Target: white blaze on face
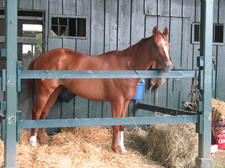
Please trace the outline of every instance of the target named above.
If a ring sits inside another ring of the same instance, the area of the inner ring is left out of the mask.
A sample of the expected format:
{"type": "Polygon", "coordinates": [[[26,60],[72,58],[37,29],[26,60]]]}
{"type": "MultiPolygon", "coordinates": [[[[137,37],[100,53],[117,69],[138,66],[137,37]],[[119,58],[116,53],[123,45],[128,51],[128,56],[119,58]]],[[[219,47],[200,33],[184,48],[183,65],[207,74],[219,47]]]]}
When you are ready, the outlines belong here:
{"type": "Polygon", "coordinates": [[[168,59],[169,59],[169,53],[168,46],[165,45],[165,41],[163,40],[162,39],[162,43],[164,51],[168,59]]]}

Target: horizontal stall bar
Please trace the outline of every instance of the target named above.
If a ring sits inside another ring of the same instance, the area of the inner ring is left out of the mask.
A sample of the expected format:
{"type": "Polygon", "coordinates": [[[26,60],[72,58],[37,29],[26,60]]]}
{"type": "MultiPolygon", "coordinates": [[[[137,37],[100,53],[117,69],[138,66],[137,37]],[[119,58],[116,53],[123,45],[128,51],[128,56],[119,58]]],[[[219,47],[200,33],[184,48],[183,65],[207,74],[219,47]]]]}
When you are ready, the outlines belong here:
{"type": "Polygon", "coordinates": [[[151,70],[145,71],[133,70],[127,71],[129,70],[114,70],[110,71],[110,70],[105,71],[95,70],[78,71],[66,70],[18,70],[18,78],[21,79],[30,79],[59,78],[63,79],[70,78],[194,78],[196,72],[193,70],[172,70],[168,73],[164,73],[160,70],[151,70]]]}
{"type": "Polygon", "coordinates": [[[160,116],[140,117],[135,117],[115,118],[94,118],[74,119],[57,119],[37,120],[19,120],[19,125],[18,123],[19,128],[50,128],[71,127],[92,126],[103,126],[124,125],[136,125],[155,124],[176,123],[197,123],[199,119],[199,115],[184,115],[180,116],[160,116]]]}
{"type": "Polygon", "coordinates": [[[197,115],[199,114],[189,111],[188,111],[176,109],[171,108],[163,107],[152,105],[141,103],[138,102],[136,107],[138,108],[136,109],[141,109],[150,111],[154,112],[158,112],[171,115],[197,115]]]}

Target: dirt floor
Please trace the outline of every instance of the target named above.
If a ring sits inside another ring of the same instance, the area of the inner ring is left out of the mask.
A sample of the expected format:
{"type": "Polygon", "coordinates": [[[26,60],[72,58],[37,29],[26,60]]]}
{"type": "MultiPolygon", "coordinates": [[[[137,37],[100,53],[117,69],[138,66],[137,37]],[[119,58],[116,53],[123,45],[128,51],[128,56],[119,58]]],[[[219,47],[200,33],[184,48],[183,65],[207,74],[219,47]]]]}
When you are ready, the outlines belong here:
{"type": "Polygon", "coordinates": [[[217,168],[225,168],[225,150],[218,150],[212,157],[214,160],[214,167],[217,168]]]}

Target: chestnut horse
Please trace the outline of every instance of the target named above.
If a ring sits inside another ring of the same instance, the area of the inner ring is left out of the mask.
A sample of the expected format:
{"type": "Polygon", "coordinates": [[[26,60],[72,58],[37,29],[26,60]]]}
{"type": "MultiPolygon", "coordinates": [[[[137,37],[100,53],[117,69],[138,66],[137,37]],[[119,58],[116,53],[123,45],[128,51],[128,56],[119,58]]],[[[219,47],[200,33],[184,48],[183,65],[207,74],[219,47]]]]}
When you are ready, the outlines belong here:
{"type": "MultiPolygon", "coordinates": [[[[168,33],[168,29],[166,26],[163,33],[161,33],[156,26],[152,29],[153,36],[143,39],[136,44],[122,51],[113,51],[97,56],[92,56],[67,49],[55,49],[45,52],[38,56],[30,63],[29,70],[148,70],[153,64],[162,66],[162,72],[169,72],[172,66],[171,60],[169,54],[169,47],[170,45],[166,37],[168,33]]],[[[107,79],[38,79],[32,80],[33,88],[35,85],[36,93],[36,101],[32,111],[32,120],[45,119],[47,116],[50,110],[57,98],[65,87],[75,94],[84,98],[101,101],[106,101],[111,103],[111,107],[112,117],[125,117],[128,107],[130,101],[135,95],[139,79],[107,79]]],[[[123,137],[124,125],[113,126],[112,150],[117,153],[119,153],[119,147],[122,154],[127,152],[124,146],[123,137]]],[[[31,132],[30,143],[32,146],[36,146],[36,129],[32,127],[31,132]]],[[[39,128],[38,137],[40,139],[40,143],[45,143],[44,128],[39,128]]]]}

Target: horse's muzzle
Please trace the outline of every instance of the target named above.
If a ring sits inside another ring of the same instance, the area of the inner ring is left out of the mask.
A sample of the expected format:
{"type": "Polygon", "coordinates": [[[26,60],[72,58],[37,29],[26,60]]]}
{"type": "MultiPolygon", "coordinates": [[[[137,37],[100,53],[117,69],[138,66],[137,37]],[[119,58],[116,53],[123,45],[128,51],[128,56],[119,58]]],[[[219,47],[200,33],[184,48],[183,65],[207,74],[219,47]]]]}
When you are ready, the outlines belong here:
{"type": "Polygon", "coordinates": [[[165,61],[162,66],[163,67],[162,70],[164,72],[169,72],[172,67],[172,65],[171,61],[165,61]]]}

